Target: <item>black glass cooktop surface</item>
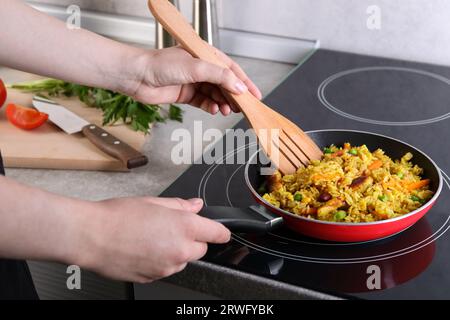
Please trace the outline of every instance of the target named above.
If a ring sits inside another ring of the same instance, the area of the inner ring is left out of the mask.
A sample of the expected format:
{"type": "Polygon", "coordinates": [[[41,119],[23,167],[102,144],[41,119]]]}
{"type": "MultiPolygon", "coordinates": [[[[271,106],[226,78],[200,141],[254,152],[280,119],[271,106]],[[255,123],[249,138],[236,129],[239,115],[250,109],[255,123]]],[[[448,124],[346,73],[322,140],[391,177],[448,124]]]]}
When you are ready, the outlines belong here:
{"type": "MultiPolygon", "coordinates": [[[[280,229],[264,236],[234,234],[232,242],[228,245],[212,246],[204,260],[288,283],[340,296],[370,299],[450,299],[450,234],[450,182],[446,173],[450,171],[449,143],[450,125],[450,68],[441,66],[386,59],[325,50],[317,50],[265,99],[266,103],[299,125],[305,130],[338,129],[358,130],[384,134],[399,139],[415,146],[430,156],[441,169],[446,181],[442,193],[433,209],[415,225],[402,233],[383,240],[364,243],[332,243],[304,237],[286,229],[280,229]]],[[[212,165],[202,164],[194,165],[164,192],[162,196],[193,197],[202,197],[208,205],[243,207],[255,204],[244,180],[244,166],[221,161],[212,165]]],[[[223,159],[246,153],[253,146],[250,141],[246,146],[224,153],[223,159]]],[[[249,128],[243,120],[236,128],[249,128]]]]}

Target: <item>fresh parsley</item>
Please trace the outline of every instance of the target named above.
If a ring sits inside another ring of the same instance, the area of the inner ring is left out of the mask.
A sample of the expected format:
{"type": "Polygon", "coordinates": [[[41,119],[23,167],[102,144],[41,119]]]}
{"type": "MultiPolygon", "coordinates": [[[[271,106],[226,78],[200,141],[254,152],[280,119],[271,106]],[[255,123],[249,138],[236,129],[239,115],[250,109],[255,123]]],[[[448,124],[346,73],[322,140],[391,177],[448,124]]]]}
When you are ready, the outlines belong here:
{"type": "Polygon", "coordinates": [[[141,103],[125,95],[104,89],[85,86],[66,82],[61,80],[53,79],[45,79],[35,81],[20,83],[9,86],[24,92],[53,97],[57,96],[76,97],[88,106],[101,109],[103,113],[103,125],[111,125],[120,120],[129,125],[133,130],[148,133],[152,123],[158,123],[165,122],[167,119],[182,122],[183,118],[183,111],[176,105],[170,105],[167,115],[164,115],[159,105],[141,103]]]}

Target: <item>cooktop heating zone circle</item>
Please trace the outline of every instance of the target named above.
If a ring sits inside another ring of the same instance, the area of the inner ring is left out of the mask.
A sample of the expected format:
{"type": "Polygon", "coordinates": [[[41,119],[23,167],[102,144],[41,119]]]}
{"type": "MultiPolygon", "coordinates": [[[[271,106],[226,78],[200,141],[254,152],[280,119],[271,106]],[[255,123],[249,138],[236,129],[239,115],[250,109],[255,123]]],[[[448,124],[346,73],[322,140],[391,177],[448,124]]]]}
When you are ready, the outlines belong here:
{"type": "Polygon", "coordinates": [[[439,91],[433,92],[434,88],[442,86],[450,86],[450,79],[441,75],[427,71],[403,67],[383,66],[373,66],[346,70],[332,75],[323,81],[318,88],[318,98],[325,107],[336,114],[349,119],[370,124],[390,126],[406,126],[425,125],[445,120],[450,118],[450,112],[446,112],[449,108],[440,101],[448,101],[449,97],[439,96],[450,91],[443,87],[439,91]],[[389,113],[391,117],[409,117],[409,119],[398,121],[392,121],[385,118],[389,113]],[[363,110],[372,114],[368,116],[356,115],[363,110]],[[376,105],[373,109],[361,108],[361,105],[376,105]],[[376,76],[372,79],[366,74],[377,72],[376,76]],[[432,81],[437,83],[433,86],[425,86],[432,81]],[[339,96],[340,92],[345,92],[346,96],[339,96]],[[411,112],[420,108],[421,112],[411,112]],[[347,94],[350,89],[353,95],[347,94]],[[411,99],[411,95],[415,95],[415,99],[411,99]],[[410,105],[413,100],[414,108],[410,105]],[[422,118],[417,120],[413,118],[422,118]],[[333,99],[338,101],[330,101],[333,99]]]}

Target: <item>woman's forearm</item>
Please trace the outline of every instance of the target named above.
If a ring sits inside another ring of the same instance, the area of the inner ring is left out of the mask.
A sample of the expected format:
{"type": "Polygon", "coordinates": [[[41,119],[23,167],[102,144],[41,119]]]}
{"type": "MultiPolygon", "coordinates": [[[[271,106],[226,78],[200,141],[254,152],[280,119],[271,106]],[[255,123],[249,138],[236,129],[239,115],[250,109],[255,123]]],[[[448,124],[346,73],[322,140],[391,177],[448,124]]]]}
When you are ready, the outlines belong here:
{"type": "Polygon", "coordinates": [[[0,199],[1,203],[0,210],[0,257],[19,259],[32,259],[70,262],[74,260],[77,253],[75,249],[79,243],[80,229],[84,222],[82,217],[86,214],[81,209],[83,201],[66,198],[33,188],[22,185],[4,177],[0,176],[0,199]]]}
{"type": "Polygon", "coordinates": [[[145,283],[181,271],[188,262],[200,259],[207,251],[207,243],[227,243],[230,238],[230,233],[223,225],[197,215],[203,205],[203,201],[199,199],[188,200],[155,198],[149,197],[115,199],[97,202],[91,202],[67,198],[22,185],[0,175],[0,258],[24,259],[54,261],[76,265],[115,279],[145,283]]]}
{"type": "Polygon", "coordinates": [[[0,64],[21,70],[81,84],[106,88],[118,91],[129,91],[130,79],[138,76],[137,71],[124,64],[139,59],[143,56],[143,50],[108,39],[83,29],[73,30],[66,27],[65,23],[54,18],[41,13],[19,0],[3,0],[0,9],[0,64]]]}
{"type": "Polygon", "coordinates": [[[83,29],[69,29],[63,22],[39,12],[19,0],[2,0],[0,8],[0,64],[21,70],[80,84],[108,89],[123,93],[144,103],[158,104],[165,103],[185,103],[198,107],[215,115],[220,110],[226,116],[232,111],[238,112],[239,108],[223,94],[223,90],[236,94],[241,94],[249,90],[256,98],[261,99],[260,91],[239,66],[219,50],[212,48],[228,67],[224,68],[193,57],[183,49],[175,47],[163,50],[147,50],[123,44],[103,37],[83,29]]]}

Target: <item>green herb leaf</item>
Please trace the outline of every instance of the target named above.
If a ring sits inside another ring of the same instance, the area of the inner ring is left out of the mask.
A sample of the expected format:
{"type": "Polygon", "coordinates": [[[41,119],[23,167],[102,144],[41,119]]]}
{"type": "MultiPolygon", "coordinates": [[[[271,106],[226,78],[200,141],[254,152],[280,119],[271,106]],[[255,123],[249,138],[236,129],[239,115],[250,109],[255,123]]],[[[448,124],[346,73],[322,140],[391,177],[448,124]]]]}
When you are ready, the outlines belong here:
{"type": "Polygon", "coordinates": [[[167,118],[171,120],[182,122],[183,116],[183,111],[178,107],[174,105],[170,105],[168,117],[164,116],[160,113],[161,108],[157,105],[148,104],[144,104],[124,95],[106,89],[96,88],[70,83],[55,79],[43,79],[34,81],[15,84],[9,87],[25,92],[41,95],[47,95],[51,97],[63,96],[68,97],[76,97],[88,106],[103,110],[103,125],[110,125],[115,123],[120,120],[126,124],[130,125],[133,130],[148,133],[151,124],[157,122],[165,122],[167,118]]]}
{"type": "Polygon", "coordinates": [[[178,106],[171,104],[169,110],[169,119],[172,120],[180,122],[184,121],[183,120],[183,111],[178,106]]]}

